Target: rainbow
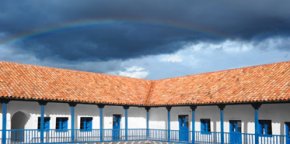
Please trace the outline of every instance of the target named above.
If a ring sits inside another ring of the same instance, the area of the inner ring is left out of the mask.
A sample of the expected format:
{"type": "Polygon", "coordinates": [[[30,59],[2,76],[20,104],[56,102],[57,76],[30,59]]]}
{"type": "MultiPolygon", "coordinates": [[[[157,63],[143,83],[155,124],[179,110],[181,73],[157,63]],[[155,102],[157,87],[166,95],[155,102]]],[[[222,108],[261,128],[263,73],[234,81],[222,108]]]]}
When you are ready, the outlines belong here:
{"type": "Polygon", "coordinates": [[[226,37],[227,35],[223,32],[217,31],[205,26],[196,24],[179,22],[178,21],[166,20],[151,20],[145,19],[141,20],[137,18],[119,18],[117,19],[82,19],[54,25],[50,25],[43,28],[37,29],[16,34],[12,36],[6,38],[0,39],[0,44],[12,43],[41,35],[49,34],[65,30],[69,30],[69,29],[82,27],[98,25],[103,24],[112,24],[118,22],[130,22],[146,24],[152,25],[163,26],[168,26],[174,28],[182,29],[191,31],[200,32],[220,37],[226,37]]]}

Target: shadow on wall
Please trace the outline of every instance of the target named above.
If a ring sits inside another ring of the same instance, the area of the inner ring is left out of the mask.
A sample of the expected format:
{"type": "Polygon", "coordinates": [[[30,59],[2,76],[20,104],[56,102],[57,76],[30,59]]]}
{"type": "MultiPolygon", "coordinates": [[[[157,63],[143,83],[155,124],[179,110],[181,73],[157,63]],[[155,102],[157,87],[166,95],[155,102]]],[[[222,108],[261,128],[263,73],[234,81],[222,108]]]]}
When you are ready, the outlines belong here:
{"type": "Polygon", "coordinates": [[[30,117],[31,116],[27,113],[20,111],[16,112],[12,117],[11,128],[12,129],[11,133],[11,137],[12,141],[23,142],[24,140],[24,129],[26,124],[30,117]]]}
{"type": "MultiPolygon", "coordinates": [[[[151,126],[154,122],[155,127],[157,125],[160,127],[155,128],[156,129],[167,129],[168,122],[167,121],[167,111],[165,107],[161,107],[163,108],[151,108],[150,111],[150,124],[151,126]]],[[[154,126],[153,128],[154,130],[154,126]]]]}

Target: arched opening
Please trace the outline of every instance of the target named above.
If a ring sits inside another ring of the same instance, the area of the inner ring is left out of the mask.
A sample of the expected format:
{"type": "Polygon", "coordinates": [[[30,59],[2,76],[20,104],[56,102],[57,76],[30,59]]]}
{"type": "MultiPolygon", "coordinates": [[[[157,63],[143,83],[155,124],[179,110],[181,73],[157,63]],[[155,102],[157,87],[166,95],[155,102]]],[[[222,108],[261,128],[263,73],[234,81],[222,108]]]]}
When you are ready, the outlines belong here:
{"type": "Polygon", "coordinates": [[[29,114],[26,113],[21,111],[16,112],[12,117],[11,124],[11,139],[12,141],[23,142],[24,140],[24,134],[25,136],[24,129],[26,124],[29,118],[29,114]]]}

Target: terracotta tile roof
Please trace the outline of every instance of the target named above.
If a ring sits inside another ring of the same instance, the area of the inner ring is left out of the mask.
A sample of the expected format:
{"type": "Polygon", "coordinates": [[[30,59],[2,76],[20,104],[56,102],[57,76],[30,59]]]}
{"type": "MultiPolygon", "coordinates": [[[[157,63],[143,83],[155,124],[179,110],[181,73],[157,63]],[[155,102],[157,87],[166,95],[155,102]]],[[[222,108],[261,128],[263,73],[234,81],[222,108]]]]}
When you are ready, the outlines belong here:
{"type": "Polygon", "coordinates": [[[137,79],[101,74],[59,69],[36,66],[2,62],[0,62],[0,96],[5,97],[19,99],[44,100],[56,101],[92,103],[120,104],[137,105],[143,105],[150,86],[150,81],[141,80],[137,79]]]}
{"type": "Polygon", "coordinates": [[[232,103],[269,102],[275,102],[290,101],[290,61],[278,63],[230,70],[181,77],[154,81],[137,79],[94,73],[52,68],[6,62],[0,62],[0,97],[12,99],[40,100],[87,103],[102,104],[131,105],[148,106],[171,105],[209,104],[232,103]]]}
{"type": "Polygon", "coordinates": [[[235,103],[265,102],[271,102],[290,101],[290,61],[273,64],[271,64],[235,69],[201,74],[168,79],[159,80],[154,83],[149,100],[146,104],[153,105],[168,105],[166,104],[175,105],[198,104],[212,104],[235,103]]]}

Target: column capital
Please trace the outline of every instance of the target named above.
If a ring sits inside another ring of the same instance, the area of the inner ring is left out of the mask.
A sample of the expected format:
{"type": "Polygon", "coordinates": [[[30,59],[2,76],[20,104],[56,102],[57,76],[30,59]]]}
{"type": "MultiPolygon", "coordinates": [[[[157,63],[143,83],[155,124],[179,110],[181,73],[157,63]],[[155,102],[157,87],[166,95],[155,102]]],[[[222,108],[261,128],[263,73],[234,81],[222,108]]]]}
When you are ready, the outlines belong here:
{"type": "Polygon", "coordinates": [[[167,111],[171,111],[172,106],[166,106],[167,111]]]}
{"type": "Polygon", "coordinates": [[[222,104],[218,105],[218,106],[220,110],[224,110],[226,106],[225,104],[222,104]]]}
{"type": "Polygon", "coordinates": [[[45,105],[49,102],[46,101],[38,101],[39,105],[45,105]]]}
{"type": "Polygon", "coordinates": [[[197,107],[196,105],[191,105],[190,107],[192,111],[195,111],[197,107]]]}
{"type": "Polygon", "coordinates": [[[98,108],[104,108],[106,106],[103,104],[98,104],[98,106],[97,104],[98,108]]]}
{"type": "Polygon", "coordinates": [[[72,102],[67,104],[69,104],[69,106],[74,107],[78,104],[76,103],[72,102]]]}
{"type": "Polygon", "coordinates": [[[254,103],[252,104],[251,104],[254,109],[258,110],[261,106],[263,104],[259,103],[254,103]]]}
{"type": "Polygon", "coordinates": [[[152,107],[145,107],[145,110],[148,112],[151,108],[152,107]]]}
{"type": "Polygon", "coordinates": [[[123,106],[124,109],[129,109],[129,106],[123,106]]]}
{"type": "Polygon", "coordinates": [[[11,101],[8,99],[0,99],[1,104],[2,103],[6,103],[7,104],[11,101]]]}

